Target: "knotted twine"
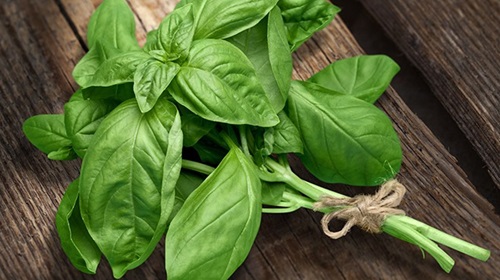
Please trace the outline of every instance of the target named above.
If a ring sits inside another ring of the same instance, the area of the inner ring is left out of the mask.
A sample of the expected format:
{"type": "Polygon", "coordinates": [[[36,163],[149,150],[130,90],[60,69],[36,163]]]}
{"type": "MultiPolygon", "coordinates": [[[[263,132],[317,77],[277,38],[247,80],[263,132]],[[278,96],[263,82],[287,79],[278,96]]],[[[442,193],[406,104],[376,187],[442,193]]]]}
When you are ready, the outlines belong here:
{"type": "Polygon", "coordinates": [[[351,198],[338,198],[330,196],[323,196],[319,201],[314,204],[314,209],[317,210],[328,208],[342,208],[342,209],[325,214],[321,221],[323,232],[332,239],[338,239],[346,235],[353,226],[355,225],[370,233],[380,233],[384,221],[387,215],[405,215],[404,211],[396,208],[400,203],[406,191],[405,187],[395,179],[386,181],[374,195],[358,195],[351,198]],[[334,232],[330,231],[329,224],[334,219],[341,219],[347,221],[341,230],[334,232]]]}

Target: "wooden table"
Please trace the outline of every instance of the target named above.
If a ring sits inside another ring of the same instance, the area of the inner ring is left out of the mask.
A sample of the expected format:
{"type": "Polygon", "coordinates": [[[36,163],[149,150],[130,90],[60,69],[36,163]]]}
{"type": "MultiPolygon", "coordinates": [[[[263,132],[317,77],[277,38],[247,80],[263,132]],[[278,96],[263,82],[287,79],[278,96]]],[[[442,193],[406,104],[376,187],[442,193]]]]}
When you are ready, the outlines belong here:
{"type": "MultiPolygon", "coordinates": [[[[0,139],[0,248],[0,279],[111,279],[110,268],[103,261],[96,276],[83,275],[70,265],[60,247],[54,223],[55,212],[66,187],[78,175],[80,162],[52,162],[28,143],[22,133],[21,126],[25,119],[35,114],[62,112],[63,104],[77,87],[71,76],[72,68],[86,50],[85,35],[87,20],[100,0],[0,0],[0,125],[2,132],[0,139]]],[[[457,263],[450,275],[443,272],[431,257],[423,258],[420,249],[385,235],[371,235],[355,229],[343,239],[331,240],[322,234],[319,224],[320,214],[302,210],[286,215],[264,215],[260,232],[251,253],[242,267],[233,275],[234,279],[491,279],[500,276],[500,220],[489,203],[478,193],[456,161],[430,131],[413,113],[394,90],[390,89],[377,105],[390,116],[403,144],[404,162],[399,178],[409,190],[401,207],[411,216],[492,251],[492,258],[486,264],[454,252],[449,252],[457,263]]],[[[295,78],[302,79],[337,59],[362,53],[361,49],[338,17],[326,30],[318,34],[295,54],[295,78]]],[[[145,32],[156,26],[165,14],[173,8],[173,1],[147,0],[128,0],[137,18],[137,32],[139,40],[144,41],[145,32]]],[[[145,264],[126,274],[125,279],[164,279],[164,251],[161,244],[145,264]]],[[[349,195],[359,191],[340,186],[329,186],[349,195]]],[[[313,180],[298,166],[298,172],[307,178],[313,180]]]]}

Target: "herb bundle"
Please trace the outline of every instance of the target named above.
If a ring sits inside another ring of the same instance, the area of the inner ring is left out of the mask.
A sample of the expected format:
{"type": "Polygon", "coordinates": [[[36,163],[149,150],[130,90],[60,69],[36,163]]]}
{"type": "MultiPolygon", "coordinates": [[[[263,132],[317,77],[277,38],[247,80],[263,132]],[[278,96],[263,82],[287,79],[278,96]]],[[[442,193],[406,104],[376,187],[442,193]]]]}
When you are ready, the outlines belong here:
{"type": "Polygon", "coordinates": [[[64,106],[64,114],[34,116],[25,121],[23,129],[28,139],[52,160],[83,159],[79,178],[69,185],[58,210],[56,224],[63,249],[74,266],[86,273],[95,273],[103,254],[117,278],[143,263],[150,255],[161,238],[166,235],[166,269],[168,279],[227,279],[246,258],[257,234],[262,213],[287,213],[303,208],[324,212],[323,229],[332,238],[342,237],[354,223],[371,232],[384,232],[418,246],[433,256],[445,271],[451,271],[454,262],[436,243],[442,244],[481,260],[489,259],[489,251],[456,238],[404,215],[397,208],[405,189],[392,179],[399,170],[402,159],[400,143],[389,118],[373,104],[386,89],[399,67],[387,56],[361,56],[337,61],[305,81],[292,81],[292,52],[316,32],[329,24],[339,9],[324,0],[182,0],[157,28],[149,32],[145,46],[140,47],[136,39],[133,14],[124,0],[104,0],[89,21],[87,39],[89,51],[74,68],[73,75],[80,88],[64,106]],[[377,195],[350,198],[300,179],[290,168],[286,154],[296,154],[309,171],[324,182],[363,186],[383,186],[377,195]],[[334,218],[349,220],[341,233],[331,233],[327,223],[334,218]],[[357,211],[363,204],[367,213],[357,211]],[[196,157],[187,157],[194,150],[196,157]]]}

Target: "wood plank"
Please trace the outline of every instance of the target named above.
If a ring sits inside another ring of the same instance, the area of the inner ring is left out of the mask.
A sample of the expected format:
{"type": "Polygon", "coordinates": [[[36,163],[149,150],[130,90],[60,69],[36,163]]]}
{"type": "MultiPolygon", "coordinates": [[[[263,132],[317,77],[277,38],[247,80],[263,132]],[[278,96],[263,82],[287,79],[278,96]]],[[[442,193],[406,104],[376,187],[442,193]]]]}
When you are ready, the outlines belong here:
{"type": "MultiPolygon", "coordinates": [[[[85,29],[76,9],[81,5],[93,8],[99,2],[69,0],[51,1],[21,0],[8,2],[0,7],[0,33],[11,35],[0,37],[0,113],[0,123],[4,133],[0,140],[0,246],[6,249],[0,252],[0,279],[24,278],[33,279],[73,279],[88,278],[72,267],[60,248],[54,224],[55,211],[66,186],[78,175],[79,162],[52,162],[28,143],[20,130],[23,119],[35,114],[61,112],[63,104],[75,88],[71,75],[72,66],[83,55],[85,46],[81,44],[85,29]]],[[[334,241],[322,235],[319,225],[320,214],[303,211],[285,215],[265,215],[254,247],[245,263],[234,275],[233,279],[355,279],[359,278],[418,279],[425,277],[450,279],[455,278],[490,278],[500,274],[497,256],[500,250],[497,238],[500,233],[498,217],[493,214],[491,207],[475,191],[453,159],[431,133],[409,110],[392,89],[379,104],[393,120],[403,143],[405,159],[400,178],[408,187],[409,192],[402,207],[412,216],[482,246],[492,249],[493,259],[485,264],[455,253],[451,253],[458,263],[452,274],[446,275],[431,258],[422,259],[419,249],[385,235],[370,235],[355,229],[345,238],[334,241]]],[[[316,36],[296,54],[295,78],[304,78],[335,59],[360,53],[360,49],[341,21],[337,19],[329,28],[316,36]]],[[[161,243],[147,263],[128,273],[125,279],[152,279],[165,278],[163,249],[161,243]]],[[[154,22],[142,27],[142,32],[161,20],[162,15],[151,18],[161,1],[130,1],[139,22],[154,22]]],[[[94,279],[111,279],[110,270],[104,261],[94,279]]],[[[350,194],[354,190],[343,188],[350,194]]],[[[300,173],[307,177],[303,169],[300,173]]]]}
{"type": "Polygon", "coordinates": [[[432,88],[434,93],[449,112],[485,162],[496,185],[500,188],[500,71],[500,1],[494,0],[470,1],[442,0],[404,1],[363,0],[362,3],[383,27],[396,44],[423,74],[432,88]]]}

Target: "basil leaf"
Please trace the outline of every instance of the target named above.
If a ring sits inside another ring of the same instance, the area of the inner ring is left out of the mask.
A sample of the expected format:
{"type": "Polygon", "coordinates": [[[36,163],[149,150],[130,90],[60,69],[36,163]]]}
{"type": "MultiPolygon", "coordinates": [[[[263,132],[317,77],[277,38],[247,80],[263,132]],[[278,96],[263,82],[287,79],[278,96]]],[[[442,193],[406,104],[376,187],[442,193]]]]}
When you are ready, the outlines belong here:
{"type": "Polygon", "coordinates": [[[136,50],[140,50],[135,34],[135,22],[134,15],[125,1],[121,0],[104,0],[98,7],[90,19],[88,27],[87,40],[89,51],[78,63],[73,70],[73,76],[79,85],[81,80],[93,75],[104,61],[124,52],[136,50]]]}
{"type": "Polygon", "coordinates": [[[24,123],[22,128],[24,133],[30,142],[39,150],[46,154],[57,151],[63,148],[71,147],[71,142],[66,133],[64,118],[64,114],[45,114],[29,117],[24,123]]]}
{"type": "Polygon", "coordinates": [[[103,62],[95,72],[90,76],[75,77],[75,79],[80,86],[84,88],[91,87],[105,87],[132,82],[134,81],[134,74],[138,66],[150,57],[148,54],[141,50],[137,51],[132,51],[119,54],[103,62]]]}
{"type": "Polygon", "coordinates": [[[393,177],[399,170],[402,159],[402,154],[399,140],[389,118],[375,106],[371,104],[348,95],[322,92],[320,88],[308,83],[292,82],[288,105],[290,117],[301,133],[304,144],[304,154],[299,156],[304,164],[311,173],[321,180],[331,183],[343,183],[351,185],[368,186],[378,185],[393,177]]]}
{"type": "Polygon", "coordinates": [[[183,138],[183,147],[189,147],[194,146],[200,139],[211,131],[215,127],[215,123],[204,119],[200,117],[186,109],[180,106],[182,124],[183,138]]]}
{"type": "Polygon", "coordinates": [[[97,42],[108,44],[115,48],[123,51],[138,50],[139,46],[135,34],[135,22],[134,15],[125,0],[104,0],[95,11],[91,17],[88,25],[87,36],[87,42],[90,50],[92,49],[97,42]]]}
{"type": "Polygon", "coordinates": [[[141,113],[135,100],[132,99],[123,103],[110,113],[100,125],[82,163],[80,187],[80,202],[82,217],[92,237],[109,262],[116,278],[123,276],[125,272],[138,266],[150,255],[164,232],[174,203],[174,190],[181,166],[182,138],[180,117],[174,105],[165,99],[160,99],[152,110],[145,114],[141,113]]]}
{"type": "Polygon", "coordinates": [[[183,0],[175,7],[177,9],[191,3],[193,4],[193,11],[196,24],[194,39],[204,39],[208,38],[219,39],[227,38],[239,33],[257,24],[276,4],[278,0],[254,0],[250,1],[244,0],[221,0],[217,1],[203,0],[183,0]]]}
{"type": "Polygon", "coordinates": [[[157,31],[154,32],[147,36],[147,41],[144,47],[145,51],[162,50],[166,53],[163,61],[173,61],[178,60],[182,61],[187,57],[194,33],[194,18],[191,3],[181,8],[176,9],[165,18],[160,25],[157,31]]]}
{"type": "Polygon", "coordinates": [[[175,189],[175,198],[173,210],[171,215],[170,215],[168,224],[170,224],[173,219],[177,214],[181,208],[185,201],[194,190],[205,180],[206,176],[193,172],[188,171],[186,170],[182,170],[178,179],[175,189]]]}
{"type": "Polygon", "coordinates": [[[173,280],[178,279],[199,279],[201,274],[206,279],[227,279],[245,259],[250,250],[256,236],[260,224],[261,214],[261,183],[254,166],[239,149],[233,148],[212,174],[189,196],[171,224],[166,237],[166,263],[168,278],[173,280]]]}
{"type": "Polygon", "coordinates": [[[271,205],[275,205],[281,202],[286,186],[286,184],[285,183],[277,182],[270,182],[262,181],[262,204],[271,205]]]}
{"type": "Polygon", "coordinates": [[[85,226],[81,217],[79,204],[78,193],[79,179],[75,179],[68,187],[60,203],[56,216],[56,226],[63,250],[73,265],[79,270],[85,273],[91,274],[95,274],[96,270],[101,258],[101,252],[89,234],[85,226]]]}
{"type": "Polygon", "coordinates": [[[152,109],[162,94],[177,74],[180,68],[178,64],[171,62],[162,62],[153,59],[149,59],[140,65],[134,75],[134,91],[140,109],[142,113],[146,113],[152,109]]]}
{"type": "Polygon", "coordinates": [[[85,100],[84,96],[83,95],[83,91],[81,88],[77,90],[70,98],[68,102],[81,101],[85,100]]]}
{"type": "Polygon", "coordinates": [[[78,157],[73,148],[68,146],[69,147],[64,147],[57,150],[58,151],[53,151],[49,153],[48,153],[47,157],[52,160],[72,160],[77,158],[78,157]]]}
{"type": "Polygon", "coordinates": [[[280,123],[275,126],[273,131],[274,133],[274,140],[272,152],[276,154],[293,153],[303,153],[303,145],[300,133],[297,128],[289,118],[283,110],[277,115],[280,119],[280,123]]]}
{"type": "Polygon", "coordinates": [[[83,159],[97,129],[106,115],[112,111],[116,107],[117,103],[101,100],[83,100],[81,101],[74,101],[65,104],[64,108],[65,124],[67,136],[71,140],[73,148],[76,154],[83,159]]]}
{"type": "Polygon", "coordinates": [[[99,42],[96,42],[93,47],[89,49],[89,51],[75,66],[73,70],[72,75],[77,83],[80,85],[80,83],[84,83],[89,80],[91,80],[95,73],[99,68],[103,62],[112,57],[115,56],[121,52],[119,49],[117,49],[110,45],[105,45],[99,42]]]}
{"type": "Polygon", "coordinates": [[[336,61],[311,77],[308,81],[318,84],[326,88],[339,93],[350,94],[369,103],[374,103],[387,88],[395,75],[399,72],[400,68],[392,59],[384,55],[364,55],[336,61]]]}
{"type": "Polygon", "coordinates": [[[240,49],[248,58],[256,70],[256,74],[264,89],[275,111],[278,112],[282,110],[286,102],[290,85],[293,65],[290,50],[286,36],[286,31],[279,8],[275,7],[268,16],[255,26],[227,40],[240,49]]]}
{"type": "Polygon", "coordinates": [[[279,120],[258,80],[252,65],[241,51],[228,42],[221,40],[206,39],[193,42],[188,58],[171,84],[168,90],[176,101],[199,116],[211,121],[235,124],[248,124],[256,126],[268,127],[276,125],[279,120]]]}
{"type": "Polygon", "coordinates": [[[292,51],[296,50],[316,32],[324,28],[332,21],[334,17],[340,10],[339,8],[324,0],[279,0],[278,5],[282,12],[282,14],[288,35],[288,41],[292,51]]]}

